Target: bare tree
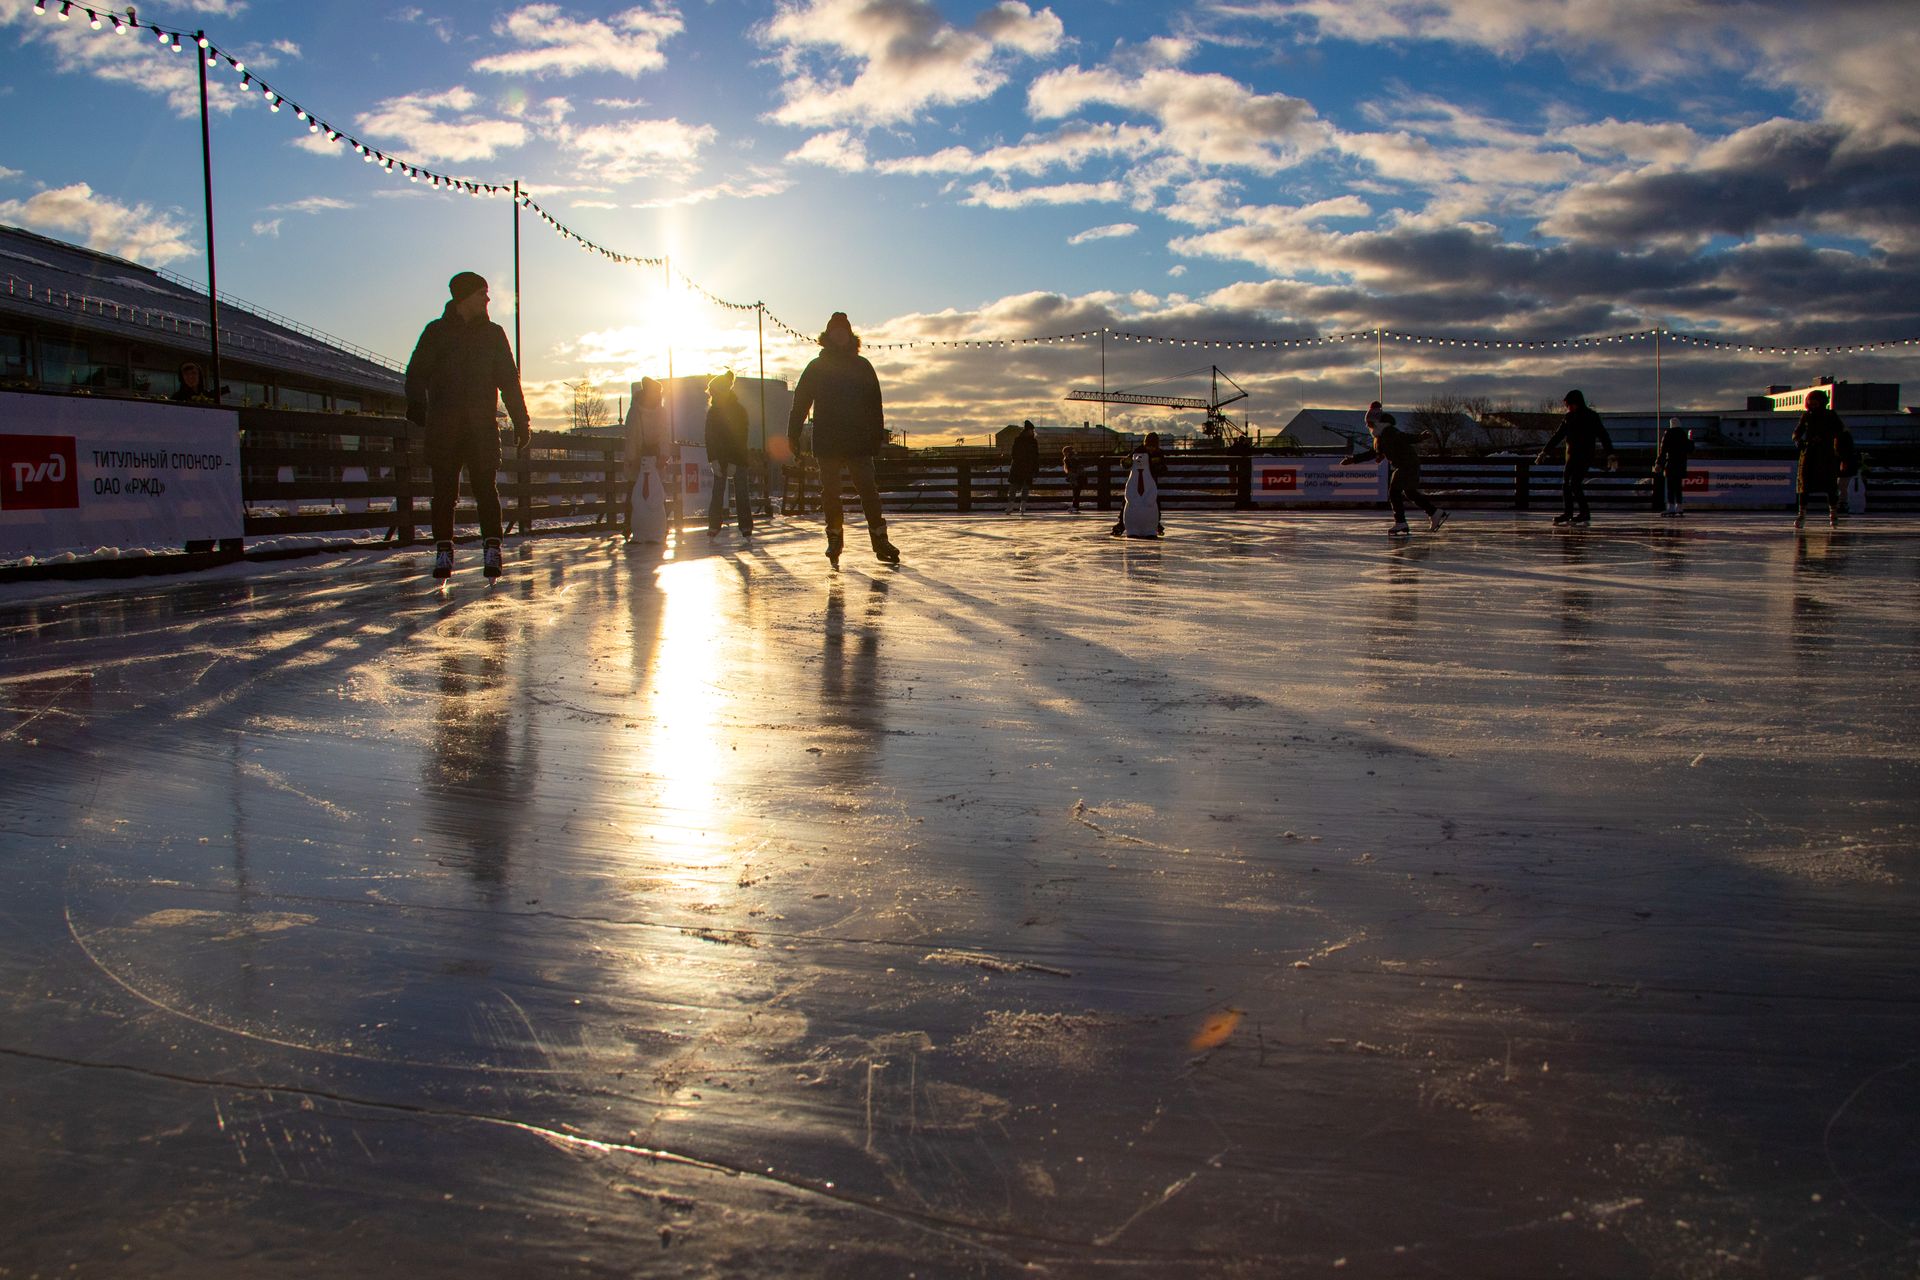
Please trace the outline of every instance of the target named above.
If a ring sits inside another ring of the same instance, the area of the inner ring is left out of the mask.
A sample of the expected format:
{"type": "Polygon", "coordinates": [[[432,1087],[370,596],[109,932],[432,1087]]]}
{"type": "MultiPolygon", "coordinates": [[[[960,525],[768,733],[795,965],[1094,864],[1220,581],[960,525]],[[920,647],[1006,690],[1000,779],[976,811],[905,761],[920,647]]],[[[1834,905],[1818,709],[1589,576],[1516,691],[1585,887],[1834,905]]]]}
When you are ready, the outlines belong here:
{"type": "Polygon", "coordinates": [[[1437,394],[1413,411],[1411,425],[1415,433],[1426,432],[1432,435],[1435,453],[1441,457],[1456,453],[1456,446],[1464,445],[1473,429],[1470,412],[1480,402],[1473,398],[1449,394],[1437,394]]]}
{"type": "Polygon", "coordinates": [[[604,396],[597,392],[591,381],[585,379],[565,384],[571,393],[569,412],[570,428],[576,430],[605,426],[610,420],[609,408],[604,396]]]}

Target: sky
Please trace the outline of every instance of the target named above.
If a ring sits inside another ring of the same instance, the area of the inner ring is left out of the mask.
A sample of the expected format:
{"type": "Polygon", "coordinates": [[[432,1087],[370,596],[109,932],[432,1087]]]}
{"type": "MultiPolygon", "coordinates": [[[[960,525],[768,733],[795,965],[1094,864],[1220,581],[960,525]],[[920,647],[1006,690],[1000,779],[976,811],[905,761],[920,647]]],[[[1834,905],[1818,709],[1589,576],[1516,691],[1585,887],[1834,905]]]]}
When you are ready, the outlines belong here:
{"type": "MultiPolygon", "coordinates": [[[[1911,0],[1247,0],[1154,4],[1096,0],[718,0],[622,5],[181,2],[137,10],[139,23],[206,33],[225,57],[208,73],[220,290],[403,362],[460,269],[490,277],[494,318],[516,332],[537,425],[564,426],[569,383],[588,380],[615,404],[642,374],[759,373],[795,381],[831,311],[848,311],[881,375],[891,424],[917,446],[980,436],[1010,422],[1100,421],[1101,407],[1061,399],[1077,387],[1204,397],[1215,364],[1249,393],[1231,412],[1270,433],[1303,407],[1411,406],[1454,395],[1534,408],[1580,386],[1599,409],[1740,408],[1750,392],[1821,376],[1908,384],[1901,399],[1920,403],[1920,343],[1881,351],[1807,349],[1920,339],[1920,37],[1911,0]],[[482,183],[519,183],[558,223],[628,263],[586,250],[513,201],[406,180],[406,167],[482,183]],[[1766,350],[1640,339],[1576,347],[1463,346],[1639,334],[1658,328],[1766,350]],[[397,161],[394,174],[348,149],[352,139],[397,161]],[[1379,329],[1392,339],[1304,343],[1379,329]]],[[[83,9],[0,0],[0,220],[204,281],[207,273],[195,61],[140,30],[91,29],[83,9]]],[[[1106,410],[1108,424],[1135,429],[1196,425],[1169,409],[1106,410]]]]}

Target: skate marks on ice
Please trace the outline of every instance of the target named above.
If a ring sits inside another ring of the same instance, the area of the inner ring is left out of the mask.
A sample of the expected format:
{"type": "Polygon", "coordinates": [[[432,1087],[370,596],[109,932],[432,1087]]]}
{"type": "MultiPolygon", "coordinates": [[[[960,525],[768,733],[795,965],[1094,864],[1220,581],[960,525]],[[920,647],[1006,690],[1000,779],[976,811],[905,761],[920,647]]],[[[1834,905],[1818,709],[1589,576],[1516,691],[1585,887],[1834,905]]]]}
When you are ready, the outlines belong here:
{"type": "Polygon", "coordinates": [[[1245,1268],[1539,1274],[1574,1256],[1595,1272],[1864,1267],[1910,1257],[1911,891],[1901,840],[1910,823],[1912,688],[1890,653],[1914,631],[1895,591],[1905,559],[1870,539],[1815,571],[1757,538],[1587,540],[1576,563],[1562,544],[1472,518],[1390,556],[1368,526],[1178,515],[1170,541],[1131,548],[1058,522],[902,521],[911,569],[830,581],[811,539],[758,539],[753,554],[637,559],[549,541],[494,592],[430,601],[379,568],[321,575],[333,612],[310,615],[271,581],[217,619],[179,601],[36,621],[0,667],[20,735],[0,744],[37,799],[26,856],[9,863],[1,966],[19,996],[2,1072],[43,1105],[3,1122],[35,1233],[6,1239],[7,1260],[63,1265],[93,1249],[188,1250],[219,1238],[236,1274],[272,1251],[343,1247],[316,1223],[350,1216],[353,1252],[435,1271],[472,1239],[504,1241],[467,1269],[629,1271],[646,1255],[683,1269],[818,1272],[828,1246],[854,1270],[917,1262],[926,1274],[1245,1268]],[[1832,839],[1893,879],[1807,879],[1766,859],[1832,839]],[[121,1195],[88,1216],[103,1156],[129,1172],[121,1195]],[[129,679],[144,658],[192,677],[187,693],[129,679]]]}

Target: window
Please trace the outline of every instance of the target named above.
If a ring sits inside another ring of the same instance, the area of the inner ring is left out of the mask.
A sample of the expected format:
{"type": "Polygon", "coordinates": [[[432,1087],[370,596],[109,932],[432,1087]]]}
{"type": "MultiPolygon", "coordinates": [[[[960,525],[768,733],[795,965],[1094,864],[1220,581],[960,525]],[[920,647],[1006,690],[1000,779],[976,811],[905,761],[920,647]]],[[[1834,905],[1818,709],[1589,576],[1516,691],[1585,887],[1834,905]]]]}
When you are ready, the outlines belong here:
{"type": "Polygon", "coordinates": [[[25,334],[0,332],[0,378],[11,379],[24,379],[30,376],[29,343],[25,334]]]}
{"type": "Polygon", "coordinates": [[[296,410],[323,411],[327,408],[325,394],[318,392],[281,386],[274,389],[274,402],[277,407],[296,410]]]}

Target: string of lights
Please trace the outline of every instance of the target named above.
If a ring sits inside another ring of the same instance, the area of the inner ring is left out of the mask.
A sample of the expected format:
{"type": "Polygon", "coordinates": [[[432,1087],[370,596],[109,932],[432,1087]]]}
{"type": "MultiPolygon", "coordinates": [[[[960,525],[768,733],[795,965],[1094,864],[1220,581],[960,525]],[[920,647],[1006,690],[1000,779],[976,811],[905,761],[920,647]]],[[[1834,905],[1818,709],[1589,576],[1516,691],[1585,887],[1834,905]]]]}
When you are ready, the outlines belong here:
{"type": "MultiPolygon", "coordinates": [[[[139,21],[133,6],[119,13],[68,0],[34,0],[34,13],[44,15],[55,4],[60,22],[82,14],[93,30],[104,32],[109,22],[115,35],[148,30],[159,45],[177,53],[192,46],[212,69],[224,61],[238,78],[241,92],[258,92],[274,114],[289,108],[295,122],[330,143],[345,143],[350,151],[387,173],[427,187],[477,198],[514,197],[562,238],[615,264],[649,268],[667,267],[669,283],[675,280],[714,306],[741,312],[760,311],[776,330],[797,341],[809,344],[816,339],[767,310],[763,302],[743,303],[722,298],[671,267],[666,258],[622,254],[580,234],[533,200],[521,185],[447,175],[366,144],[280,93],[236,56],[215,46],[203,32],[188,32],[139,21]]],[[[1112,338],[1122,343],[1213,350],[1285,350],[1367,342],[1492,351],[1567,351],[1657,341],[1726,351],[1778,355],[1832,355],[1868,353],[1920,347],[1920,337],[1835,344],[1760,343],[1657,328],[1597,336],[1555,339],[1437,336],[1378,329],[1296,338],[1252,338],[1176,337],[1102,328],[1068,333],[1015,338],[923,339],[866,343],[868,350],[959,349],[1003,349],[1077,343],[1112,338]]]]}

